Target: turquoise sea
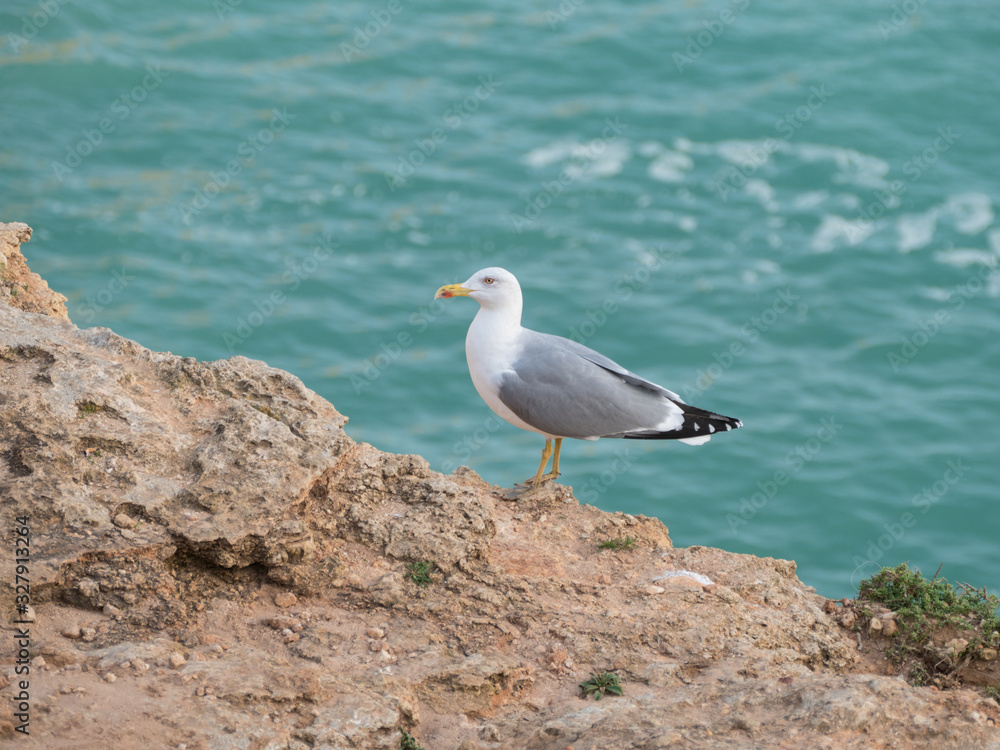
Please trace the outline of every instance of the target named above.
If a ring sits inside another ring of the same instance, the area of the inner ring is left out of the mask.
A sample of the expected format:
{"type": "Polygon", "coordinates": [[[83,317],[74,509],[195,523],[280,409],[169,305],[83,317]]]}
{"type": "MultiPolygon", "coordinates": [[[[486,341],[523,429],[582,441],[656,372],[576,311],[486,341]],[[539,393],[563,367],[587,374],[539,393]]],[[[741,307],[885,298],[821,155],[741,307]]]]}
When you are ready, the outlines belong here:
{"type": "Polygon", "coordinates": [[[349,434],[387,451],[422,454],[438,470],[468,464],[489,481],[506,486],[533,475],[543,441],[495,419],[473,389],[464,359],[464,335],[477,307],[471,300],[433,301],[434,290],[494,264],[516,273],[525,293],[525,326],[578,339],[703,407],[741,418],[746,427],[699,447],[644,441],[566,442],[561,477],[584,503],[663,519],[678,546],[705,545],[798,561],[801,578],[830,597],[852,595],[861,576],[906,560],[928,573],[997,590],[999,581],[1000,253],[998,5],[973,0],[815,3],[744,0],[627,3],[566,0],[423,4],[405,0],[287,4],[262,0],[188,0],[178,3],[7,0],[0,15],[0,221],[27,221],[36,231],[25,251],[32,268],[68,297],[71,317],[79,326],[106,326],[151,348],[206,360],[244,355],[292,372],[350,417],[349,434]]]}

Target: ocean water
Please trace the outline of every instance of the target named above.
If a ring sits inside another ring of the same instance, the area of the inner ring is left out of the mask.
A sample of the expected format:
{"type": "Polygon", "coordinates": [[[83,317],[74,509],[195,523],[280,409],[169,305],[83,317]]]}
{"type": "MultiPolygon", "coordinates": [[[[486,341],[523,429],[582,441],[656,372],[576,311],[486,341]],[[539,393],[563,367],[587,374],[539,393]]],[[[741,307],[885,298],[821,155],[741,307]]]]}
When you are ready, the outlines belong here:
{"type": "Polygon", "coordinates": [[[494,264],[515,272],[525,292],[525,326],[578,339],[705,408],[741,418],[747,426],[701,447],[646,441],[566,442],[561,476],[585,503],[663,519],[677,545],[705,545],[798,561],[800,577],[828,596],[850,596],[862,576],[905,560],[927,572],[996,590],[1000,577],[998,479],[1000,339],[998,81],[991,68],[1000,39],[997,8],[982,2],[762,3],[749,0],[673,3],[532,2],[419,4],[406,0],[299,4],[198,0],[175,4],[7,0],[0,12],[0,221],[27,221],[36,231],[25,251],[32,267],[69,298],[70,317],[80,326],[106,326],[151,348],[206,360],[242,355],[291,371],[350,417],[349,434],[387,451],[422,454],[438,470],[465,464],[504,487],[533,475],[543,441],[495,419],[471,386],[464,358],[464,333],[477,308],[472,300],[433,301],[434,290],[494,264]]]}

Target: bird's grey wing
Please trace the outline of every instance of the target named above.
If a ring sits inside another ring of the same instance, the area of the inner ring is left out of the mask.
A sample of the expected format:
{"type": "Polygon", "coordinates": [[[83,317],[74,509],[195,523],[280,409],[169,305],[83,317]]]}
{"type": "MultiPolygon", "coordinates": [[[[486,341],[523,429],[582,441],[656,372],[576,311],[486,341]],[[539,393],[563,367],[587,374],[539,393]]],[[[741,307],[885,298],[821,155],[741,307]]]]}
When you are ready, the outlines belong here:
{"type": "Polygon", "coordinates": [[[633,385],[663,394],[668,398],[679,403],[685,403],[679,395],[630,371],[604,355],[578,342],[549,334],[542,334],[537,335],[558,340],[565,347],[575,352],[580,356],[609,371],[621,377],[627,382],[633,385]]]}
{"type": "Polygon", "coordinates": [[[521,349],[511,368],[501,376],[498,395],[501,401],[526,423],[551,435],[578,438],[612,437],[647,431],[665,431],[679,428],[683,422],[682,409],[670,399],[668,391],[633,374],[597,352],[564,338],[525,330],[521,349]]]}
{"type": "Polygon", "coordinates": [[[627,383],[659,394],[678,405],[683,415],[683,424],[676,426],[668,426],[673,424],[673,410],[669,408],[667,421],[652,428],[648,426],[617,437],[656,439],[671,438],[700,445],[706,434],[743,427],[740,420],[687,404],[678,394],[631,372],[605,356],[577,342],[552,336],[569,349],[578,352],[580,356],[619,376],[627,383]],[[661,428],[663,423],[668,425],[666,429],[661,428]]]}

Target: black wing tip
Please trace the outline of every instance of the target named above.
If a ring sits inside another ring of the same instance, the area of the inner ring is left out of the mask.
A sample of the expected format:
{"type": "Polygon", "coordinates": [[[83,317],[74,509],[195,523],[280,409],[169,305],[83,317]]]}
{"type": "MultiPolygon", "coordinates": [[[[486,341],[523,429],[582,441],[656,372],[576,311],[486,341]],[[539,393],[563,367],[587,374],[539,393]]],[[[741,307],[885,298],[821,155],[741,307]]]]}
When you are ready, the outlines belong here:
{"type": "Polygon", "coordinates": [[[677,429],[666,431],[648,431],[628,433],[621,436],[626,439],[644,439],[657,440],[694,438],[714,435],[743,427],[743,422],[738,419],[700,410],[695,413],[684,413],[684,423],[677,429]]]}

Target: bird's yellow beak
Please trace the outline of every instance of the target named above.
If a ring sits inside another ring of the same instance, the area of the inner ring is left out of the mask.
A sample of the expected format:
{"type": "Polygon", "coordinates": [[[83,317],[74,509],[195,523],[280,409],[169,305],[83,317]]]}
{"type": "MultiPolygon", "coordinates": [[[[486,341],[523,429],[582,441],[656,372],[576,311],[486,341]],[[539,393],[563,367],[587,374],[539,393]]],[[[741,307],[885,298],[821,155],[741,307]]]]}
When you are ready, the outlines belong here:
{"type": "Polygon", "coordinates": [[[435,294],[435,299],[445,298],[445,299],[457,296],[468,296],[473,291],[458,284],[451,284],[440,287],[435,294]]]}

